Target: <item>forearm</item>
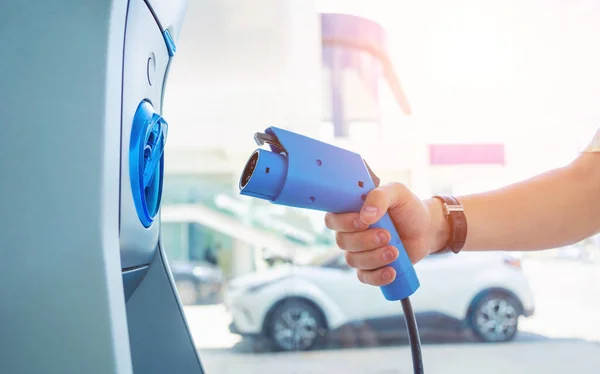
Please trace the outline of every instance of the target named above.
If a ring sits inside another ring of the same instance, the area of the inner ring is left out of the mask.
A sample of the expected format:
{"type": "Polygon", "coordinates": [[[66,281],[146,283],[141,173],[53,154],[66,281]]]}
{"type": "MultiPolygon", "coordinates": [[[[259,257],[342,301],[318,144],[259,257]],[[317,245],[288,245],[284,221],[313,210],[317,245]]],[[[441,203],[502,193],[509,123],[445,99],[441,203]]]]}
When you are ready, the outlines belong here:
{"type": "MultiPolygon", "coordinates": [[[[463,250],[531,250],[551,248],[576,242],[597,232],[600,228],[600,182],[600,154],[586,153],[566,167],[553,170],[524,181],[500,189],[482,193],[457,197],[464,207],[468,228],[467,238],[463,250]]],[[[443,216],[441,203],[436,199],[426,201],[431,214],[432,251],[441,248],[448,235],[448,225],[443,216]]]]}

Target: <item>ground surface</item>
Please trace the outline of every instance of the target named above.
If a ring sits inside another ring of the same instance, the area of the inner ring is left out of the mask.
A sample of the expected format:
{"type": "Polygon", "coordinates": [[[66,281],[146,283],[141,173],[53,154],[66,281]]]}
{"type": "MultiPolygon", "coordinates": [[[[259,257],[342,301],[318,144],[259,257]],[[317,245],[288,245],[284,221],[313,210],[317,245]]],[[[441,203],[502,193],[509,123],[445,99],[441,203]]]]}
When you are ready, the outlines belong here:
{"type": "MultiPolygon", "coordinates": [[[[535,373],[554,374],[564,373],[593,374],[600,373],[600,264],[588,264],[566,261],[531,261],[524,263],[536,297],[536,314],[532,317],[521,321],[521,332],[514,342],[503,344],[480,344],[467,337],[424,337],[423,353],[426,374],[447,374],[494,373],[529,374],[535,373]]],[[[306,353],[266,353],[255,343],[244,340],[228,331],[229,317],[222,306],[186,307],[186,315],[207,374],[314,374],[318,373],[373,374],[396,374],[411,373],[410,352],[404,341],[379,347],[325,349],[306,353]]]]}

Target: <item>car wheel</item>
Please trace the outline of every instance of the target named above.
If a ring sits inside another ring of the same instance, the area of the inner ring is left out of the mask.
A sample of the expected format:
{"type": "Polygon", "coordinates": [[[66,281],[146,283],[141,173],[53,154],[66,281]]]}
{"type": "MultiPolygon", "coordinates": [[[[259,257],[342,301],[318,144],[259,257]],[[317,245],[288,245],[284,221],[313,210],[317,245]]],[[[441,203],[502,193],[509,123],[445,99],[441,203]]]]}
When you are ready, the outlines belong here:
{"type": "Polygon", "coordinates": [[[479,340],[486,342],[504,342],[512,340],[515,336],[518,330],[519,304],[515,298],[503,293],[495,292],[491,292],[475,302],[469,317],[469,323],[474,333],[479,340]]]}
{"type": "Polygon", "coordinates": [[[269,319],[268,324],[268,335],[275,349],[281,351],[305,351],[314,348],[325,330],[325,322],[320,311],[308,302],[303,300],[293,299],[285,301],[276,307],[269,319]]]}
{"type": "Polygon", "coordinates": [[[192,281],[186,280],[176,280],[176,286],[182,305],[195,305],[198,300],[198,296],[197,291],[195,285],[192,281]]]}

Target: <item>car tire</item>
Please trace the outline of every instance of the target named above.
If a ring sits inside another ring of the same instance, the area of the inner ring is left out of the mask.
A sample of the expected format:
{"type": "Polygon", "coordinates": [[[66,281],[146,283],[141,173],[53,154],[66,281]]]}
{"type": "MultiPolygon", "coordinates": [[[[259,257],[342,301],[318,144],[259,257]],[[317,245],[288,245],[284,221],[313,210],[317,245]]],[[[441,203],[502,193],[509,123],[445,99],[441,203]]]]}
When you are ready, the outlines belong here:
{"type": "Polygon", "coordinates": [[[183,305],[193,305],[197,304],[198,300],[198,294],[194,282],[187,280],[179,280],[175,282],[178,293],[180,300],[183,305]]]}
{"type": "Polygon", "coordinates": [[[305,300],[299,299],[289,299],[280,303],[269,316],[266,333],[275,351],[305,351],[313,349],[319,345],[325,332],[325,321],[322,312],[311,303],[305,300]]]}
{"type": "Polygon", "coordinates": [[[482,342],[506,342],[514,339],[518,330],[518,321],[520,314],[520,304],[516,298],[505,293],[493,291],[485,294],[474,301],[468,317],[468,323],[474,334],[477,339],[482,342]]]}

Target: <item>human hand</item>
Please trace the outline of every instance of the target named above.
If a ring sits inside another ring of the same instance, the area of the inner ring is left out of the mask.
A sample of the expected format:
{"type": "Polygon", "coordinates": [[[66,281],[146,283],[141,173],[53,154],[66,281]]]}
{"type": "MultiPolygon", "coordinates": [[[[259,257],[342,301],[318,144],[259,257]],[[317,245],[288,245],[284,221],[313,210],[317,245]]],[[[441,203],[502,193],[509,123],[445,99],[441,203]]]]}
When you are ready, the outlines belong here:
{"type": "Polygon", "coordinates": [[[358,278],[361,282],[376,286],[382,286],[391,283],[396,277],[394,269],[388,265],[398,257],[398,250],[395,246],[386,244],[390,242],[390,234],[387,230],[380,228],[368,228],[377,221],[388,211],[412,263],[416,263],[432,252],[441,248],[444,243],[444,225],[441,202],[436,199],[422,201],[404,185],[399,183],[391,183],[374,189],[367,195],[361,211],[357,213],[326,213],[325,218],[325,223],[328,228],[336,232],[336,242],[339,248],[345,250],[345,256],[347,264],[356,269],[358,278]]]}

